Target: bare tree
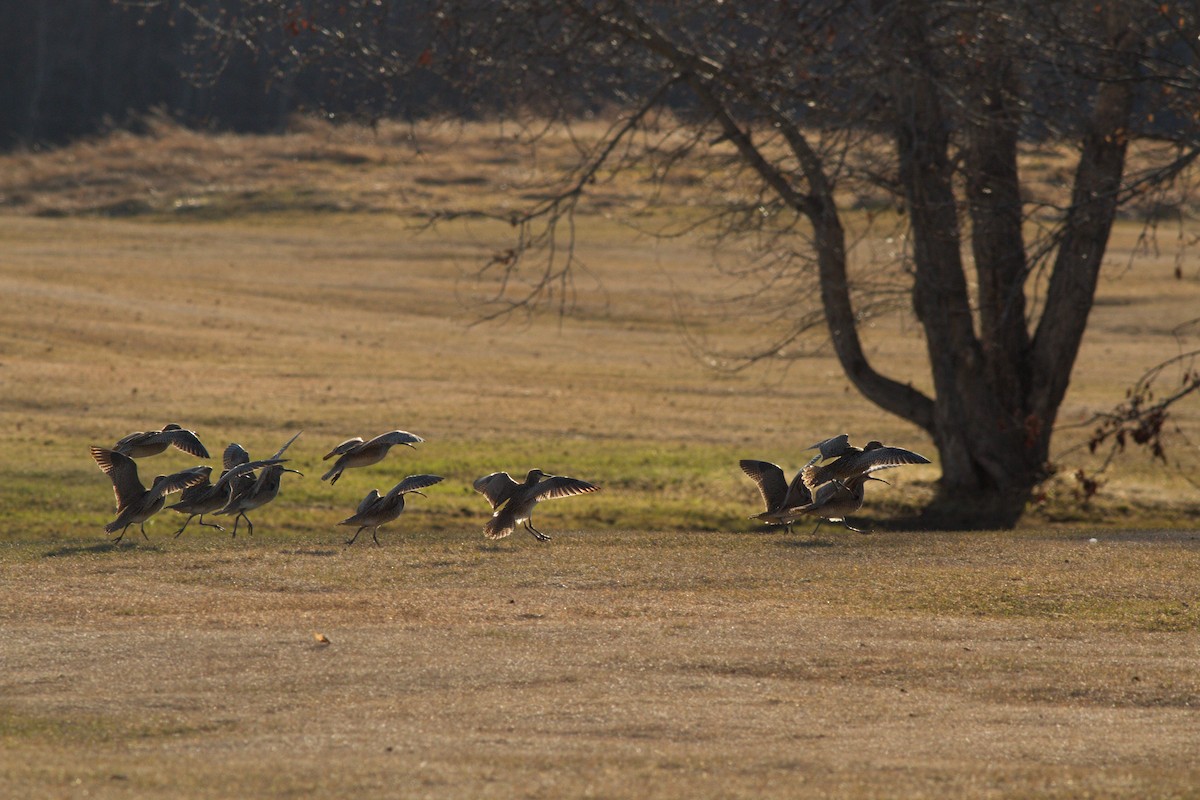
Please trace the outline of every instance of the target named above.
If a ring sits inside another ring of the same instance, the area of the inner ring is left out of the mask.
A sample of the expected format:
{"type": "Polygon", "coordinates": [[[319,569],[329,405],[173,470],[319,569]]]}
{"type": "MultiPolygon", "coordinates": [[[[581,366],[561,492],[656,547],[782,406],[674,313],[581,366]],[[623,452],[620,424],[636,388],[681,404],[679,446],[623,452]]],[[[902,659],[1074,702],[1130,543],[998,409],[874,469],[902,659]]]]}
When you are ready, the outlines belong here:
{"type": "MultiPolygon", "coordinates": [[[[338,55],[339,82],[370,81],[394,101],[416,82],[435,82],[443,97],[492,114],[528,110],[547,118],[571,119],[591,109],[617,108],[616,121],[595,148],[581,148],[579,161],[552,196],[512,218],[517,240],[491,266],[503,273],[502,308],[565,297],[575,263],[569,232],[572,216],[598,174],[650,162],[661,176],[686,159],[704,157],[716,175],[754,182],[753,199],[714,207],[709,222],[724,233],[755,234],[764,245],[763,300],[791,291],[791,309],[815,293],[818,313],[798,312],[758,355],[779,353],[821,320],[844,373],[866,399],[928,432],[938,447],[944,476],[931,514],[950,524],[1013,524],[1046,469],[1052,432],[1082,340],[1114,219],[1120,210],[1175,188],[1200,155],[1198,2],[1137,0],[794,0],[770,3],[682,3],[665,0],[430,0],[414,3],[248,0],[242,12],[208,28],[229,41],[259,47],[286,29],[284,57],[312,64],[338,55]],[[900,213],[910,247],[900,256],[906,294],[925,334],[933,392],[927,394],[868,358],[859,334],[863,311],[879,300],[853,281],[846,196],[879,197],[900,213]],[[1070,172],[1052,192],[1032,193],[1017,156],[1031,142],[1070,154],[1070,172]],[[665,108],[676,126],[668,147],[632,147],[665,108]],[[1128,156],[1134,141],[1141,153],[1135,169],[1128,156]],[[513,279],[533,269],[532,284],[513,279]]],[[[186,5],[200,20],[208,7],[186,5]]]]}

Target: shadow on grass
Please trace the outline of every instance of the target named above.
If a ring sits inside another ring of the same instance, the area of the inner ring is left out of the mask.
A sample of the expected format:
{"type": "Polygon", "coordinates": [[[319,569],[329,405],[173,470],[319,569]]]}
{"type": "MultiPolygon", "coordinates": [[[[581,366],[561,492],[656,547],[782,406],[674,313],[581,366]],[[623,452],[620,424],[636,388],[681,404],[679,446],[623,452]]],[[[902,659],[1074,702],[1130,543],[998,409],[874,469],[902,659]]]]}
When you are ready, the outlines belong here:
{"type": "Polygon", "coordinates": [[[796,549],[810,549],[834,547],[836,543],[830,540],[824,539],[801,539],[787,538],[774,542],[775,546],[783,548],[796,549]]]}
{"type": "Polygon", "coordinates": [[[340,554],[345,549],[315,549],[311,548],[307,549],[301,548],[295,549],[285,549],[280,551],[281,554],[286,555],[315,556],[320,556],[325,557],[334,556],[340,554]]]}
{"type": "Polygon", "coordinates": [[[519,548],[511,544],[495,544],[486,543],[478,545],[479,552],[498,553],[513,553],[518,552],[519,548]]]}
{"type": "Polygon", "coordinates": [[[140,544],[128,541],[120,542],[106,542],[90,545],[69,545],[50,550],[43,554],[44,558],[64,557],[89,554],[96,554],[123,551],[143,550],[153,552],[164,552],[162,547],[152,544],[140,544]]]}

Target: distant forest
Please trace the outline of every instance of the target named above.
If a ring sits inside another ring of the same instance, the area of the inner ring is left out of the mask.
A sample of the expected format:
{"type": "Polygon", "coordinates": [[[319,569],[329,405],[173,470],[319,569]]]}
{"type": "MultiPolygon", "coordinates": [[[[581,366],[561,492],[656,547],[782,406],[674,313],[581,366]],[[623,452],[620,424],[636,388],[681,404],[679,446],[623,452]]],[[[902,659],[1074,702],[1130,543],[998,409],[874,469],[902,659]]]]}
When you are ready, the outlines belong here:
{"type": "MultiPolygon", "coordinates": [[[[148,110],[162,109],[188,126],[248,132],[267,132],[281,129],[292,112],[309,108],[370,114],[385,107],[377,86],[347,84],[344,71],[327,62],[283,73],[278,62],[260,59],[246,48],[219,52],[210,44],[197,46],[191,19],[179,13],[173,2],[149,5],[115,3],[110,0],[38,0],[8,4],[0,34],[0,147],[61,143],[115,126],[133,126],[148,110]]],[[[419,116],[427,112],[440,84],[432,74],[424,86],[410,80],[399,100],[389,97],[388,112],[419,116]]],[[[397,35],[394,47],[412,46],[415,60],[421,51],[397,35]]]]}
{"type": "MultiPolygon", "coordinates": [[[[340,116],[418,118],[441,112],[463,113],[493,110],[503,92],[461,95],[445,71],[408,68],[394,81],[381,80],[370,62],[343,51],[302,52],[309,37],[286,17],[257,22],[256,50],[213,34],[197,36],[194,17],[182,12],[179,0],[40,0],[8,4],[0,37],[0,149],[61,143],[116,127],[137,128],[139,117],[158,109],[191,128],[267,133],[283,129],[294,111],[318,110],[340,116]]],[[[383,25],[374,33],[376,45],[383,39],[397,62],[415,67],[428,55],[431,37],[429,0],[391,3],[377,19],[383,25]]],[[[576,84],[543,87],[558,95],[559,107],[603,108],[607,100],[603,78],[588,89],[576,84]]],[[[1165,108],[1141,128],[1147,134],[1177,132],[1192,121],[1165,108]]],[[[1032,109],[1023,134],[1039,138],[1052,133],[1038,127],[1046,109],[1032,109]]],[[[234,15],[256,8],[255,3],[213,2],[212,7],[234,15]]],[[[1049,100],[1057,117],[1069,116],[1059,101],[1049,100]]],[[[596,65],[593,77],[615,67],[596,65]]]]}

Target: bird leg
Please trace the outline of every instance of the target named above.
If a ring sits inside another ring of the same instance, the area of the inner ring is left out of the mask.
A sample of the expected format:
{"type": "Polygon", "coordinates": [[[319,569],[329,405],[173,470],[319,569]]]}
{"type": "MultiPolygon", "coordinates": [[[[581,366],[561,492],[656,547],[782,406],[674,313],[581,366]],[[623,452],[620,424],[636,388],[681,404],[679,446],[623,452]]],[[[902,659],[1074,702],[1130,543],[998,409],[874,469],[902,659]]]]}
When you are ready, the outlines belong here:
{"type": "Polygon", "coordinates": [[[372,536],[373,540],[377,546],[381,546],[377,538],[378,526],[373,529],[372,536]]]}
{"type": "Polygon", "coordinates": [[[818,523],[814,528],[810,535],[815,535],[825,520],[822,518],[818,518],[818,523]]]}
{"type": "Polygon", "coordinates": [[[144,529],[144,522],[139,524],[139,528],[145,540],[149,541],[148,535],[146,533],[144,529]]]}
{"type": "Polygon", "coordinates": [[[224,528],[218,524],[205,522],[203,519],[202,513],[199,517],[198,524],[202,526],[211,527],[224,532],[224,528]]]}
{"type": "Polygon", "coordinates": [[[247,522],[250,536],[253,534],[253,526],[252,522],[244,512],[239,512],[235,517],[235,522],[231,538],[236,538],[236,534],[240,518],[243,519],[247,522]]]}
{"type": "Polygon", "coordinates": [[[370,526],[364,525],[360,527],[350,539],[346,541],[346,546],[352,545],[362,530],[370,526]]]}
{"type": "MultiPolygon", "coordinates": [[[[192,519],[194,517],[198,515],[190,515],[178,531],[174,534],[174,538],[178,538],[184,531],[192,519]]],[[[200,524],[204,524],[202,521],[200,524]]]]}
{"type": "Polygon", "coordinates": [[[524,526],[538,541],[549,541],[551,537],[539,531],[532,526],[531,522],[527,520],[524,524],[524,526]]]}
{"type": "Polygon", "coordinates": [[[123,538],[128,529],[132,523],[125,526],[115,539],[111,540],[113,544],[118,544],[123,538]]]}

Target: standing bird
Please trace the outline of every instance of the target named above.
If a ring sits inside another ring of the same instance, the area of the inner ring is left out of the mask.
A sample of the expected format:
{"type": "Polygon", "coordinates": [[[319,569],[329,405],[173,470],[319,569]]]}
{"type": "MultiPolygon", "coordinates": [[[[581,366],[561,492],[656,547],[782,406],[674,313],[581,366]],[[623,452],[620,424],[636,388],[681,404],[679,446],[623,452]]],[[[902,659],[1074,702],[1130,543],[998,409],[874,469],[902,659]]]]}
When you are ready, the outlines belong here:
{"type": "Polygon", "coordinates": [[[814,535],[824,521],[840,522],[853,531],[861,533],[869,532],[852,527],[845,518],[861,509],[864,499],[864,488],[866,481],[872,480],[888,483],[863,472],[844,481],[830,481],[818,487],[811,502],[800,506],[765,512],[755,517],[772,523],[788,525],[805,516],[815,516],[819,518],[814,535]]]}
{"type": "Polygon", "coordinates": [[[401,430],[395,430],[380,435],[366,442],[360,437],[351,438],[341,443],[323,457],[324,461],[336,456],[340,456],[329,471],[321,477],[321,481],[328,480],[334,485],[345,469],[372,465],[382,460],[393,446],[400,445],[411,447],[416,443],[424,441],[420,436],[401,430]]]}
{"type": "Polygon", "coordinates": [[[884,469],[907,465],[931,463],[929,459],[914,452],[898,447],[886,446],[878,441],[871,441],[862,448],[849,445],[847,433],[813,446],[808,449],[820,448],[821,458],[816,460],[838,457],[831,463],[818,467],[812,462],[802,470],[803,480],[811,489],[833,480],[844,482],[855,475],[867,474],[884,469]]]}
{"type": "MultiPolygon", "coordinates": [[[[754,481],[758,488],[766,507],[764,514],[780,511],[786,508],[797,507],[812,502],[812,493],[803,481],[803,469],[800,470],[789,484],[782,469],[773,463],[758,460],[744,459],[738,463],[744,473],[754,481]]],[[[819,456],[807,462],[806,467],[819,460],[819,456]]],[[[785,526],[790,533],[790,523],[785,526]]]]}
{"type": "Polygon", "coordinates": [[[519,523],[539,541],[547,541],[551,538],[537,530],[531,523],[531,514],[535,505],[543,500],[554,499],[598,491],[599,487],[578,479],[550,475],[536,468],[529,471],[524,483],[518,483],[505,472],[496,472],[480,478],[473,482],[474,489],[484,495],[495,510],[484,529],[484,535],[494,540],[510,535],[519,523]]]}
{"type": "Polygon", "coordinates": [[[419,490],[443,481],[441,476],[426,474],[409,476],[397,484],[385,495],[381,496],[377,490],[372,489],[358,506],[355,514],[338,523],[338,525],[355,525],[359,526],[352,538],[346,542],[347,546],[352,545],[361,531],[371,526],[373,539],[378,546],[377,534],[379,527],[396,519],[404,509],[405,503],[404,495],[409,492],[425,496],[419,490]]]}
{"type": "Polygon", "coordinates": [[[137,523],[144,537],[148,539],[144,529],[144,522],[164,507],[165,495],[182,490],[207,480],[211,472],[211,467],[194,467],[166,476],[160,475],[155,478],[150,489],[146,489],[139,479],[135,461],[125,454],[93,445],[89,451],[99,467],[112,480],[118,515],[114,521],[104,527],[106,533],[120,532],[113,543],[120,542],[130,526],[137,523]]]}
{"type": "Polygon", "coordinates": [[[207,450],[193,431],[184,429],[176,423],[168,423],[161,430],[131,433],[119,440],[113,447],[113,451],[135,459],[159,454],[165,451],[168,446],[173,446],[182,451],[196,457],[206,459],[210,457],[207,450]]]}
{"type": "MultiPolygon", "coordinates": [[[[266,461],[273,462],[262,468],[256,478],[251,478],[248,472],[238,476],[233,480],[231,495],[227,504],[214,514],[220,515],[235,514],[234,528],[231,535],[234,539],[241,518],[246,520],[251,536],[253,532],[253,523],[245,513],[256,509],[270,502],[276,498],[280,489],[282,474],[288,471],[302,476],[300,471],[282,466],[282,455],[301,433],[297,432],[274,456],[266,461]]],[[[226,448],[225,457],[226,468],[233,472],[238,466],[250,464],[248,453],[239,444],[233,443],[226,448]]]]}

